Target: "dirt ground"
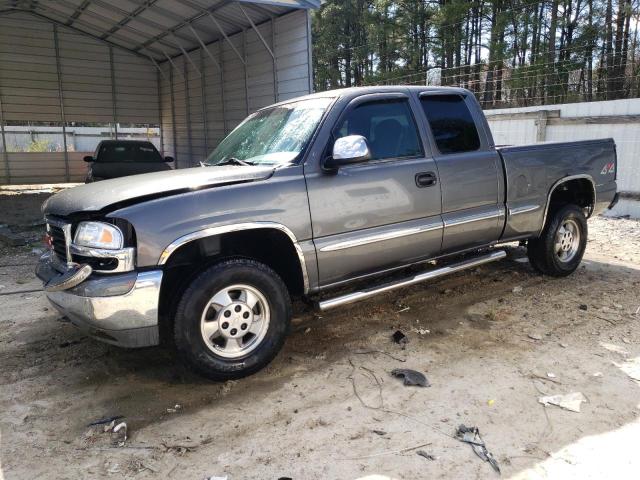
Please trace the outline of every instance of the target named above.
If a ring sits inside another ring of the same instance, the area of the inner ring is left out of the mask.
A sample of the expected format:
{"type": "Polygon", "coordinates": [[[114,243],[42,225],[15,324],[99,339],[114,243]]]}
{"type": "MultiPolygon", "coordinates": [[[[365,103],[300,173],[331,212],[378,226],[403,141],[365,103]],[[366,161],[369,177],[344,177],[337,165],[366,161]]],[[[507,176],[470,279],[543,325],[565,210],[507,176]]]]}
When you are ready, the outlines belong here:
{"type": "Polygon", "coordinates": [[[202,479],[212,475],[236,479],[356,479],[499,478],[497,473],[454,436],[458,425],[477,426],[506,478],[638,478],[640,463],[637,447],[640,436],[640,381],[640,352],[640,221],[598,218],[590,220],[590,239],[584,262],[575,274],[563,280],[537,276],[526,261],[524,249],[511,245],[508,259],[429,284],[408,288],[321,316],[298,306],[294,330],[281,353],[268,368],[245,380],[213,384],[185,370],[163,349],[125,350],[99,343],[80,334],[48,304],[33,271],[40,247],[39,203],[50,193],[11,195],[0,194],[0,220],[32,242],[26,246],[0,249],[0,479],[152,478],[202,479]],[[539,403],[539,396],[581,392],[586,400],[578,413],[539,403]],[[407,387],[389,374],[394,368],[412,368],[427,374],[431,387],[407,387]],[[94,420],[121,414],[128,427],[128,438],[86,425],[94,420]],[[390,339],[398,328],[410,338],[404,349],[390,339]]]}

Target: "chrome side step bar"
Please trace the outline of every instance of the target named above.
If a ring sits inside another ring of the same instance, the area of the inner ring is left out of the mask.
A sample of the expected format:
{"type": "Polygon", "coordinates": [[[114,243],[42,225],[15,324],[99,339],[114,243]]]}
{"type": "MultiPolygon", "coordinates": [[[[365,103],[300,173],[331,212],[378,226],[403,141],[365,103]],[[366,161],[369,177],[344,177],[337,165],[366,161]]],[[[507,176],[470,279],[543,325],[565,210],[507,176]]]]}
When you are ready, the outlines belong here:
{"type": "Polygon", "coordinates": [[[497,250],[487,254],[478,256],[456,263],[438,268],[396,281],[365,289],[318,302],[318,308],[323,311],[349,304],[369,298],[375,295],[440,277],[470,268],[478,266],[505,258],[508,254],[503,250],[497,250]]]}

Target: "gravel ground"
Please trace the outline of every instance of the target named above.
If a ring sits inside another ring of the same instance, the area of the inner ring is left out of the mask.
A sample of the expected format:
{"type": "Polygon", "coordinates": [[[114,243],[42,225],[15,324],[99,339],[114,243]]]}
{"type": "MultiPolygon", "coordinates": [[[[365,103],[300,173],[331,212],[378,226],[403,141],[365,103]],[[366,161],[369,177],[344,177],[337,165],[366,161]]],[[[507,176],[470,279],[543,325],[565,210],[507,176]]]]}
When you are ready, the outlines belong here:
{"type": "Polygon", "coordinates": [[[36,193],[26,196],[0,196],[0,223],[8,223],[33,244],[12,248],[0,246],[0,454],[0,480],[30,478],[159,478],[201,479],[213,474],[235,479],[351,479],[498,478],[498,473],[474,454],[471,447],[453,438],[458,425],[477,426],[506,478],[637,478],[640,462],[637,454],[640,420],[640,378],[640,223],[632,220],[596,218],[590,221],[590,239],[584,262],[575,274],[563,280],[537,276],[526,261],[524,249],[510,246],[508,259],[429,284],[412,287],[321,316],[298,306],[292,334],[277,359],[262,372],[240,381],[213,384],[186,371],[170,353],[161,349],[122,350],[82,336],[48,304],[33,273],[42,229],[37,206],[48,193],[36,193]],[[581,392],[586,400],[578,413],[538,403],[539,396],[581,392]],[[430,388],[407,387],[389,374],[393,368],[412,368],[426,373],[430,388]],[[128,438],[86,425],[95,420],[121,414],[128,427],[128,438]],[[410,338],[404,349],[391,341],[392,333],[399,328],[410,338]]]}

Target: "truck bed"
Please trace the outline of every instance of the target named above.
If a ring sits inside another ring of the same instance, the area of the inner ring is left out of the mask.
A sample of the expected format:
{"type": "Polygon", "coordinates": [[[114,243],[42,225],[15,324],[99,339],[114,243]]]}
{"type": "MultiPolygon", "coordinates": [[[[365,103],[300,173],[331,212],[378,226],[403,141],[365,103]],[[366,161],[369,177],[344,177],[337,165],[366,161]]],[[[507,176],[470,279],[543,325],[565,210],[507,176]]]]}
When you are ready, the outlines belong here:
{"type": "Polygon", "coordinates": [[[548,207],[549,198],[555,186],[566,181],[582,182],[588,194],[595,194],[595,206],[591,214],[600,212],[609,206],[616,193],[616,177],[617,165],[615,145],[612,138],[569,142],[553,142],[496,148],[503,162],[504,169],[506,220],[502,240],[509,240],[527,237],[542,230],[548,207]]]}

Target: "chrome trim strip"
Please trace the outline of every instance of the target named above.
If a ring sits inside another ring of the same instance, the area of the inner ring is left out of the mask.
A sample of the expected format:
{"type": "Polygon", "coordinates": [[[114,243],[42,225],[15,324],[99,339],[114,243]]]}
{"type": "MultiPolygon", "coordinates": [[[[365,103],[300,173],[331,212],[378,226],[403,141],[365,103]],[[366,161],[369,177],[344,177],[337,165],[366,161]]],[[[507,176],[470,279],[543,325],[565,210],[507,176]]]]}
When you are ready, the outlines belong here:
{"type": "Polygon", "coordinates": [[[397,281],[343,295],[335,298],[321,301],[317,304],[320,310],[325,311],[337,307],[363,300],[378,294],[412,285],[417,283],[460,271],[469,268],[495,261],[506,257],[506,252],[503,250],[498,250],[484,255],[422,273],[397,281]]]}
{"type": "Polygon", "coordinates": [[[544,212],[542,224],[540,229],[538,235],[542,234],[542,232],[546,223],[550,202],[551,197],[556,188],[562,184],[575,179],[586,179],[590,181],[592,186],[593,192],[593,204],[590,211],[589,216],[590,217],[597,202],[597,196],[596,185],[591,175],[587,174],[579,174],[564,177],[556,181],[552,186],[548,194],[544,212]]]}
{"type": "Polygon", "coordinates": [[[274,222],[265,221],[263,222],[251,222],[213,227],[190,233],[179,238],[166,247],[159,257],[158,265],[165,265],[172,253],[181,246],[192,241],[207,237],[239,231],[255,229],[276,229],[286,234],[292,242],[297,254],[299,260],[303,278],[304,291],[305,295],[309,290],[309,282],[306,264],[301,246],[292,231],[287,227],[281,224],[274,222]]]}
{"type": "Polygon", "coordinates": [[[45,221],[47,225],[47,230],[49,232],[48,225],[51,225],[60,228],[63,232],[65,240],[66,259],[57,259],[64,263],[69,266],[73,263],[71,255],[71,250],[70,246],[72,241],[71,236],[72,224],[53,218],[45,217],[45,221]]]}
{"type": "Polygon", "coordinates": [[[79,255],[102,259],[112,259],[114,258],[118,260],[118,264],[116,268],[111,270],[93,270],[98,273],[119,273],[132,271],[135,267],[135,248],[130,247],[114,250],[96,248],[77,245],[72,243],[70,246],[71,255],[79,255]]]}
{"type": "Polygon", "coordinates": [[[540,209],[540,205],[525,205],[519,207],[513,208],[509,207],[508,212],[509,216],[511,216],[526,213],[540,209]]]}
{"type": "Polygon", "coordinates": [[[71,265],[73,263],[71,253],[71,241],[72,243],[71,235],[71,231],[72,227],[71,224],[65,224],[62,228],[65,238],[66,257],[66,261],[67,265],[71,265]]]}
{"type": "Polygon", "coordinates": [[[504,215],[504,212],[499,210],[499,211],[489,214],[477,215],[479,214],[473,214],[466,217],[462,217],[461,219],[457,220],[450,221],[444,220],[444,227],[458,226],[461,225],[478,221],[487,220],[491,219],[498,218],[504,215]]]}
{"type": "Polygon", "coordinates": [[[399,229],[367,236],[355,239],[338,242],[327,245],[320,249],[321,252],[327,252],[340,250],[388,240],[427,232],[442,229],[444,225],[440,224],[399,229]]]}

